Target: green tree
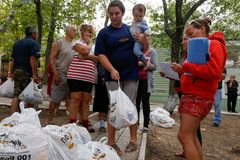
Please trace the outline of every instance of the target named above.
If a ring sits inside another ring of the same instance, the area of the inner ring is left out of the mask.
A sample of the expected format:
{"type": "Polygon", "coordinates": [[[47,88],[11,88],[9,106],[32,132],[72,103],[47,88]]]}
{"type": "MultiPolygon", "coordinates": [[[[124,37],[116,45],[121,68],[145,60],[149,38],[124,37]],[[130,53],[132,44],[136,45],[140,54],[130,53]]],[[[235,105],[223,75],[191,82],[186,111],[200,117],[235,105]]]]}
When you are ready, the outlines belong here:
{"type": "MultiPolygon", "coordinates": [[[[206,0],[191,1],[181,0],[169,0],[167,3],[166,0],[162,0],[162,2],[163,6],[159,8],[153,12],[152,11],[151,18],[156,22],[154,23],[153,24],[153,30],[156,34],[160,35],[159,38],[155,36],[153,40],[153,45],[159,45],[159,41],[157,43],[157,39],[160,40],[162,46],[170,46],[171,57],[171,61],[178,61],[181,48],[181,44],[184,28],[187,23],[187,22],[197,9],[199,6],[203,4],[206,0]],[[162,10],[164,11],[162,12],[157,12],[162,10]]],[[[171,81],[169,90],[171,94],[174,90],[174,83],[175,82],[171,81]]]]}

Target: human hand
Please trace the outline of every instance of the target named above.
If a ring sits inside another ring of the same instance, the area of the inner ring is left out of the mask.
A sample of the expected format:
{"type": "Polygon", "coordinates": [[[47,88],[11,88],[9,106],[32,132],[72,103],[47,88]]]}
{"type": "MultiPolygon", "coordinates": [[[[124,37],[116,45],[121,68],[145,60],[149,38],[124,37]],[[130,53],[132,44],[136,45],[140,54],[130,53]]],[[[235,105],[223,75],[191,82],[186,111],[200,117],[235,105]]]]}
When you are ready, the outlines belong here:
{"type": "Polygon", "coordinates": [[[61,80],[59,74],[60,73],[56,73],[54,76],[54,79],[53,79],[56,86],[58,86],[60,84],[61,80]]]}
{"type": "Polygon", "coordinates": [[[13,73],[12,72],[8,72],[8,78],[14,79],[13,78],[13,73]]]}
{"type": "Polygon", "coordinates": [[[40,80],[39,79],[38,75],[34,74],[33,73],[32,79],[35,83],[39,83],[40,80]]]}
{"type": "Polygon", "coordinates": [[[135,32],[135,35],[134,33],[133,38],[137,41],[142,42],[145,36],[143,36],[145,35],[139,32],[135,32]]]}
{"type": "Polygon", "coordinates": [[[145,65],[142,61],[138,61],[138,66],[141,67],[145,66],[145,65]]]}
{"type": "Polygon", "coordinates": [[[111,73],[111,78],[114,80],[119,80],[120,78],[119,74],[117,70],[113,69],[110,73],[111,73]]]}
{"type": "Polygon", "coordinates": [[[159,73],[161,77],[165,77],[165,73],[161,71],[159,73]]]}
{"type": "Polygon", "coordinates": [[[182,71],[182,66],[181,65],[176,63],[172,63],[170,67],[176,72],[180,74],[182,71]]]}

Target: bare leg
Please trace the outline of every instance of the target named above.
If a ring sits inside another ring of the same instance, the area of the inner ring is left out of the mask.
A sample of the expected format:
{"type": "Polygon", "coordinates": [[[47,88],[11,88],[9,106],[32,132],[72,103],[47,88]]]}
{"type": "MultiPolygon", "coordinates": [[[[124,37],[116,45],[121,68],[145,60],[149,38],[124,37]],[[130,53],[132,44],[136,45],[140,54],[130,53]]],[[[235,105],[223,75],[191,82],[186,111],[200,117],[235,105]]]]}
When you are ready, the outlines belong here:
{"type": "Polygon", "coordinates": [[[82,97],[80,92],[72,92],[70,98],[69,102],[70,112],[70,123],[76,123],[77,117],[79,110],[79,106],[81,102],[82,97]]]}
{"type": "Polygon", "coordinates": [[[129,125],[130,133],[130,142],[135,143],[133,144],[137,144],[137,133],[138,123],[136,123],[134,124],[130,126],[129,125]]]}
{"type": "Polygon", "coordinates": [[[83,93],[83,97],[81,105],[81,109],[82,113],[81,112],[82,117],[82,121],[88,120],[86,121],[88,121],[89,112],[89,108],[90,102],[92,98],[92,96],[88,93],[83,93]]]}
{"type": "Polygon", "coordinates": [[[109,123],[109,119],[108,117],[107,124],[107,129],[108,135],[107,133],[108,137],[108,145],[112,146],[112,145],[116,143],[115,140],[115,135],[116,129],[110,125],[112,124],[109,123]]]}
{"type": "Polygon", "coordinates": [[[19,112],[19,103],[20,101],[18,97],[14,97],[12,100],[11,107],[11,113],[18,112],[19,112]]]}
{"type": "Polygon", "coordinates": [[[49,108],[49,114],[48,119],[48,123],[52,123],[53,121],[53,117],[55,110],[59,105],[60,104],[50,101],[49,108]]]}
{"type": "Polygon", "coordinates": [[[178,138],[183,147],[185,158],[191,160],[201,160],[203,159],[202,154],[203,156],[201,146],[198,139],[197,138],[196,131],[200,124],[200,119],[196,117],[186,114],[181,114],[180,125],[179,133],[178,134],[178,138]]]}

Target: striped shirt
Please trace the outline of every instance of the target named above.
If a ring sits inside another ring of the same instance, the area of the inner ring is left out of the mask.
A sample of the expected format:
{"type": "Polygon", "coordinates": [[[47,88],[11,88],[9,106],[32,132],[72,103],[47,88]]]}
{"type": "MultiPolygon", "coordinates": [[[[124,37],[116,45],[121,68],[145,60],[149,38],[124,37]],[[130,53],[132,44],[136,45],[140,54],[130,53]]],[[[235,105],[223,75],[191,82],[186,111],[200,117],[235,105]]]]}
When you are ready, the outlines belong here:
{"type": "MultiPolygon", "coordinates": [[[[90,60],[84,60],[80,59],[80,56],[75,54],[73,57],[72,61],[68,70],[67,77],[69,79],[79,80],[88,82],[93,83],[95,83],[95,78],[96,66],[95,62],[94,62],[90,60]]],[[[77,44],[86,45],[86,44],[87,43],[82,40],[77,40],[73,45],[73,46],[77,44]]],[[[91,52],[90,54],[92,54],[91,52]]]]}

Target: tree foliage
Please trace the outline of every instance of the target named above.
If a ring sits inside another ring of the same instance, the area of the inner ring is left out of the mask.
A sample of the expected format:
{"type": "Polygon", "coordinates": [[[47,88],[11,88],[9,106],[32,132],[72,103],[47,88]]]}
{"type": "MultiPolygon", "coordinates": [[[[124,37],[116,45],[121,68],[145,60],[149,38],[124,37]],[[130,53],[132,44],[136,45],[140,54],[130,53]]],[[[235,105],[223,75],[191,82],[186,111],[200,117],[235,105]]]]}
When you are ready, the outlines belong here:
{"type": "Polygon", "coordinates": [[[40,0],[1,0],[0,3],[0,54],[11,54],[12,46],[15,41],[24,37],[24,28],[28,25],[32,25],[37,27],[40,33],[39,40],[41,44],[41,56],[48,56],[51,50],[51,46],[53,41],[59,38],[63,35],[64,29],[68,24],[74,24],[78,26],[83,23],[90,23],[94,18],[96,6],[99,1],[95,0],[40,0]]]}

